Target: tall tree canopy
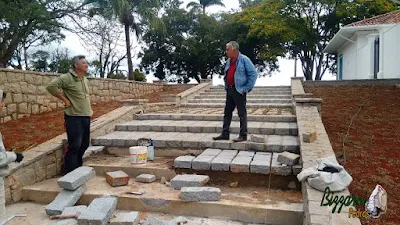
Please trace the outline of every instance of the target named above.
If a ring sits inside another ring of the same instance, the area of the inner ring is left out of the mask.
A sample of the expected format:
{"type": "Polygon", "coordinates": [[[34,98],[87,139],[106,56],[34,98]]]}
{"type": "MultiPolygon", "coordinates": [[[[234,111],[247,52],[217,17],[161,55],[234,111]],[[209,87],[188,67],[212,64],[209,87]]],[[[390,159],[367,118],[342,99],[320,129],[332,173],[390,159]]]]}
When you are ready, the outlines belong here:
{"type": "Polygon", "coordinates": [[[197,2],[198,1],[193,1],[189,3],[188,2],[187,8],[192,8],[192,11],[197,11],[202,10],[203,15],[207,14],[206,13],[206,8],[214,5],[225,6],[222,2],[221,0],[200,0],[197,2]]]}

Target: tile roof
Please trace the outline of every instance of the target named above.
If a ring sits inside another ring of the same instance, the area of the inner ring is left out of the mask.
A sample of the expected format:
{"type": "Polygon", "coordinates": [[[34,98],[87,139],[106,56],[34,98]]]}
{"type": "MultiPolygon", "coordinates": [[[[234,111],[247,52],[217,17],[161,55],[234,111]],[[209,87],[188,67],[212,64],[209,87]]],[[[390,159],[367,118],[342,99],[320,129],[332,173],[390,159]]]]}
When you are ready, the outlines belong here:
{"type": "Polygon", "coordinates": [[[395,11],[380,15],[376,16],[363,20],[359,21],[346,25],[347,27],[352,26],[350,27],[359,26],[377,25],[384,24],[400,24],[400,10],[396,10],[398,11],[395,11]]]}

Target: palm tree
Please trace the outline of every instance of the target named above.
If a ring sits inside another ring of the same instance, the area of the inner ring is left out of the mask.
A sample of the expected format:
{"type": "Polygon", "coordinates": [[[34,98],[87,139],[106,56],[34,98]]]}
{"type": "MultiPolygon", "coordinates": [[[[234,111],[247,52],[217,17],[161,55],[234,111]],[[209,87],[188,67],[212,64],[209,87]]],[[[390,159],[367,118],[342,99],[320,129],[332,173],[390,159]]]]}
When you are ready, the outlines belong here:
{"type": "Polygon", "coordinates": [[[127,56],[128,64],[128,80],[135,80],[133,69],[132,57],[131,52],[131,48],[130,31],[132,30],[138,38],[144,25],[148,25],[154,28],[163,28],[163,25],[161,21],[157,16],[157,13],[161,6],[160,0],[145,0],[147,1],[139,0],[97,0],[97,8],[94,10],[98,12],[102,15],[108,17],[116,17],[120,23],[124,26],[126,45],[127,56]]]}
{"type": "Polygon", "coordinates": [[[204,15],[205,13],[205,9],[210,6],[215,5],[219,5],[225,7],[221,0],[199,0],[199,2],[195,2],[195,1],[188,3],[187,8],[192,7],[192,10],[197,10],[202,9],[204,15]]]}

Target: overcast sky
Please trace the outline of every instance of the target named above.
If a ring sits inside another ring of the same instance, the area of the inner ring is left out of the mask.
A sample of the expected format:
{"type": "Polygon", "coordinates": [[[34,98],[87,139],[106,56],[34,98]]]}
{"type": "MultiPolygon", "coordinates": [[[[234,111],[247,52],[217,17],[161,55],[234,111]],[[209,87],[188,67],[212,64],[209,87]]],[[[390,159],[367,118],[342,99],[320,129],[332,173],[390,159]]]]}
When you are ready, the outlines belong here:
{"type": "MultiPolygon", "coordinates": [[[[290,77],[294,77],[294,61],[285,59],[279,59],[279,72],[276,72],[270,77],[257,78],[256,86],[269,86],[286,85],[290,85],[290,77]]],[[[85,48],[83,48],[78,37],[75,35],[70,33],[64,32],[66,34],[66,38],[60,44],[53,44],[50,48],[55,48],[59,46],[69,48],[71,55],[82,54],[87,55],[90,60],[94,59],[96,56],[88,53],[85,48]]],[[[226,7],[216,6],[212,6],[206,9],[208,14],[215,13],[222,11],[228,11],[239,8],[239,0],[222,0],[226,7]]],[[[216,85],[223,84],[223,80],[218,78],[218,76],[214,76],[213,80],[213,84],[216,85]]],[[[302,77],[303,75],[301,68],[301,64],[298,60],[297,67],[297,76],[302,77]]],[[[328,80],[337,79],[328,73],[326,73],[323,78],[323,80],[328,80]]],[[[149,83],[157,79],[153,76],[148,74],[147,79],[149,83]]],[[[137,67],[140,62],[141,61],[135,57],[134,62],[134,67],[137,67]]],[[[186,7],[187,3],[191,2],[191,0],[183,0],[182,8],[186,7]]],[[[122,61],[122,66],[126,66],[126,60],[122,61]]],[[[134,42],[133,46],[137,45],[135,38],[132,38],[134,42]]],[[[196,83],[193,79],[190,83],[196,83]]]]}

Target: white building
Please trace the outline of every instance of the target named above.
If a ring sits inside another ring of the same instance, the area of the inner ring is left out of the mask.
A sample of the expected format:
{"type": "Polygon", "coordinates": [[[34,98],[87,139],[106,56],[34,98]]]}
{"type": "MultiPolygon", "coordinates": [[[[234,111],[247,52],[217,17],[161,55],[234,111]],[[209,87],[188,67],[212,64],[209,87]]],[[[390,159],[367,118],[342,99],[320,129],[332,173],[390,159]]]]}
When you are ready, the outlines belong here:
{"type": "Polygon", "coordinates": [[[350,24],[341,28],[324,50],[324,52],[331,53],[336,53],[338,57],[338,67],[337,80],[343,80],[366,79],[381,79],[400,78],[400,10],[377,16],[350,24]]]}

